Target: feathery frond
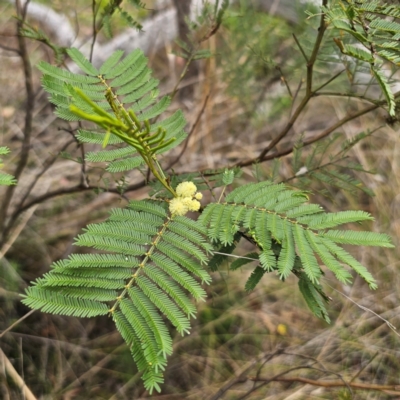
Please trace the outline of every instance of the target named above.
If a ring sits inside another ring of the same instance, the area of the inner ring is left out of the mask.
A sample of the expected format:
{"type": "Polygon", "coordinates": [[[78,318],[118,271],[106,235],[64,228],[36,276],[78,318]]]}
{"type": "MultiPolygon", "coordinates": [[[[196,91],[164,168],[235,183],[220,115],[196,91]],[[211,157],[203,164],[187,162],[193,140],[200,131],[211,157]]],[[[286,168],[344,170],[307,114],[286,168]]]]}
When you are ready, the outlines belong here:
{"type": "Polygon", "coordinates": [[[51,271],[35,281],[32,286],[26,290],[23,301],[27,306],[47,312],[68,315],[87,317],[110,314],[113,318],[119,331],[131,348],[134,359],[143,375],[145,385],[150,391],[159,389],[167,356],[172,353],[172,339],[164,319],[168,320],[182,335],[190,331],[190,318],[195,316],[195,309],[190,299],[191,294],[197,301],[202,299],[207,295],[195,278],[208,282],[210,278],[200,264],[207,261],[212,248],[204,236],[206,228],[194,221],[182,216],[174,218],[168,214],[163,204],[157,204],[151,201],[132,201],[126,209],[114,209],[106,222],[88,225],[84,233],[78,236],[75,244],[101,250],[107,253],[91,254],[73,254],[68,259],[54,263],[51,271]]]}
{"type": "MultiPolygon", "coordinates": [[[[261,271],[276,271],[281,279],[285,280],[292,272],[299,277],[302,276],[300,285],[303,295],[308,295],[307,303],[315,314],[326,318],[326,311],[315,297],[323,296],[318,283],[323,272],[317,260],[319,259],[329,268],[342,283],[350,283],[351,275],[340,263],[346,264],[364,278],[370,286],[374,287],[375,283],[369,272],[348,253],[335,243],[371,246],[392,247],[389,236],[373,232],[332,230],[323,230],[348,223],[373,220],[369,213],[362,211],[347,211],[335,213],[325,213],[320,206],[306,203],[308,199],[305,192],[290,190],[284,185],[270,182],[261,182],[240,186],[227,195],[225,203],[212,203],[207,206],[198,221],[208,228],[208,236],[212,242],[220,243],[231,251],[235,247],[234,234],[246,233],[255,243],[259,249],[258,258],[259,264],[246,286],[251,289],[262,277],[261,271]]],[[[238,260],[233,263],[234,269],[251,261],[238,260]]]]}
{"type": "Polygon", "coordinates": [[[368,1],[362,1],[360,2],[341,2],[328,7],[323,7],[326,19],[329,24],[340,32],[340,38],[333,38],[342,53],[350,57],[361,61],[370,66],[370,70],[381,89],[387,101],[389,114],[395,116],[395,101],[393,92],[382,68],[382,61],[388,62],[398,65],[400,60],[400,47],[398,39],[400,36],[400,23],[395,20],[399,18],[399,11],[397,6],[387,6],[384,2],[368,1]],[[344,43],[343,41],[356,41],[356,45],[344,43]]]}
{"type": "Polygon", "coordinates": [[[71,121],[87,120],[96,124],[102,130],[94,131],[86,129],[79,130],[77,138],[83,142],[101,144],[105,147],[109,144],[124,144],[116,149],[92,152],[87,155],[87,162],[108,162],[107,171],[113,173],[131,170],[139,167],[144,163],[148,164],[151,170],[156,174],[155,154],[161,154],[182,142],[187,135],[183,130],[186,124],[182,112],[178,111],[163,121],[161,120],[151,125],[150,120],[157,118],[168,108],[171,99],[167,96],[158,99],[158,81],[151,77],[151,71],[147,66],[147,59],[141,50],[135,50],[123,59],[121,50],[113,53],[98,70],[88,61],[78,49],[72,48],[67,51],[72,59],[86,75],[72,73],[44,62],[40,63],[38,67],[43,73],[42,81],[44,89],[50,94],[50,101],[57,106],[55,113],[61,118],[71,121]]]}

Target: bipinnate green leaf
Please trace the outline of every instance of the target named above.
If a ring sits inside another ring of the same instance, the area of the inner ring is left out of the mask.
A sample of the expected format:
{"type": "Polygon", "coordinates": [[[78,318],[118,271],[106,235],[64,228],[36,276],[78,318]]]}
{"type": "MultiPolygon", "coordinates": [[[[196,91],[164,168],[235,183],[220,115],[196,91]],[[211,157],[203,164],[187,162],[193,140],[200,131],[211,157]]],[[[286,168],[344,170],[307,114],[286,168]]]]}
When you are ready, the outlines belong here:
{"type": "MultiPolygon", "coordinates": [[[[301,279],[299,283],[301,291],[313,313],[321,318],[328,319],[324,305],[326,298],[320,285],[320,279],[323,273],[323,265],[334,273],[335,277],[344,284],[350,283],[352,277],[346,266],[353,270],[365,280],[371,288],[376,288],[376,282],[367,269],[339,245],[344,244],[393,248],[389,235],[372,232],[345,230],[324,230],[341,225],[354,222],[372,221],[371,215],[363,211],[346,211],[335,213],[327,213],[318,205],[308,203],[306,193],[288,189],[285,185],[267,181],[242,185],[227,195],[225,203],[212,203],[207,206],[198,221],[208,229],[208,236],[211,241],[219,242],[232,251],[234,247],[234,233],[246,236],[259,248],[258,259],[260,264],[254,271],[245,287],[251,291],[266,272],[276,271],[281,280],[286,280],[292,272],[301,279]]],[[[251,261],[246,258],[232,262],[233,270],[251,261]]]]}
{"type": "Polygon", "coordinates": [[[168,213],[166,204],[143,200],[131,202],[126,209],[114,209],[106,222],[88,225],[82,234],[78,235],[75,244],[101,250],[99,254],[73,254],[67,259],[54,263],[50,272],[39,278],[28,288],[23,296],[23,303],[32,308],[51,313],[82,317],[93,317],[99,315],[110,315],[116,323],[116,327],[130,348],[135,361],[144,381],[145,386],[151,393],[154,389],[159,391],[168,357],[172,352],[172,338],[167,320],[182,335],[190,332],[190,318],[195,316],[196,310],[190,299],[203,300],[206,294],[197,279],[207,282],[211,279],[201,265],[206,262],[212,249],[205,236],[206,229],[197,222],[181,216],[175,218],[168,213]]]}
{"type": "Polygon", "coordinates": [[[88,121],[97,125],[98,130],[94,131],[83,129],[78,132],[77,138],[83,142],[101,144],[103,148],[109,145],[118,145],[118,149],[96,151],[88,153],[88,162],[108,162],[107,171],[111,173],[123,172],[139,168],[144,163],[151,163],[155,156],[163,153],[178,145],[186,138],[184,130],[186,122],[182,112],[178,111],[164,120],[160,119],[152,125],[151,120],[159,117],[169,107],[171,99],[167,96],[159,98],[158,81],[151,77],[152,73],[147,64],[147,59],[141,50],[135,50],[123,58],[123,52],[117,51],[110,56],[98,70],[78,49],[72,48],[67,50],[70,57],[86,75],[73,73],[44,62],[39,63],[38,67],[43,73],[42,81],[44,89],[50,94],[50,100],[56,107],[55,115],[68,121],[88,121]]]}

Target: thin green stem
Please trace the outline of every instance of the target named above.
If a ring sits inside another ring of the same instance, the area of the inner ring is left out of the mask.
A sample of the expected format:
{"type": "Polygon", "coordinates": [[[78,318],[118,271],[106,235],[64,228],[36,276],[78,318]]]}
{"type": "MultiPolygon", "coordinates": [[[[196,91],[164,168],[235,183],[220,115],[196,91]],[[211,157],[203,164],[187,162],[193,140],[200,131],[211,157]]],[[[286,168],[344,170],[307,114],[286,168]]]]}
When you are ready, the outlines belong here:
{"type": "Polygon", "coordinates": [[[282,181],[282,182],[286,182],[285,183],[297,178],[302,177],[309,174],[310,173],[324,168],[331,165],[335,165],[341,161],[342,161],[345,159],[349,158],[349,156],[345,156],[343,157],[333,161],[316,167],[307,171],[303,174],[295,175],[289,178],[282,181]]]}
{"type": "Polygon", "coordinates": [[[319,87],[313,91],[314,93],[314,94],[318,92],[323,88],[333,81],[342,74],[345,70],[345,68],[337,73],[325,82],[319,87]]]}
{"type": "Polygon", "coordinates": [[[373,99],[365,96],[356,94],[355,93],[337,92],[333,92],[327,91],[325,92],[313,93],[313,97],[326,96],[347,97],[366,101],[376,105],[380,105],[381,104],[380,100],[373,99]]]}
{"type": "Polygon", "coordinates": [[[301,44],[297,38],[298,37],[294,34],[293,33],[293,37],[302,54],[304,58],[307,63],[309,62],[309,60],[304,50],[301,45],[301,44]]]}
{"type": "Polygon", "coordinates": [[[224,186],[222,191],[219,197],[218,202],[219,203],[220,203],[226,189],[226,186],[224,186]]]}
{"type": "Polygon", "coordinates": [[[170,95],[171,99],[172,100],[176,94],[179,86],[186,74],[190,65],[194,58],[195,52],[196,54],[197,49],[195,50],[193,49],[190,56],[187,61],[183,70],[170,95]]]}

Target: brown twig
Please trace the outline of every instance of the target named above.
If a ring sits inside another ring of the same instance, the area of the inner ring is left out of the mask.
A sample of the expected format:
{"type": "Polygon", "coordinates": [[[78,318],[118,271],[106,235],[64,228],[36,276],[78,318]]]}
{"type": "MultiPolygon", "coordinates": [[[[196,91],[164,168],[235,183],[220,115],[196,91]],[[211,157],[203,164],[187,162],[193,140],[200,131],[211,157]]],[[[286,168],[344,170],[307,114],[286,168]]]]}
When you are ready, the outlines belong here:
{"type": "Polygon", "coordinates": [[[292,101],[294,101],[294,97],[290,87],[286,78],[283,72],[281,67],[279,65],[275,65],[275,69],[279,72],[281,81],[285,86],[292,101]]]}
{"type": "MultiPolygon", "coordinates": [[[[272,382],[270,381],[281,382],[294,383],[296,382],[308,384],[315,386],[323,387],[327,388],[340,387],[350,387],[353,389],[367,390],[382,391],[389,391],[396,392],[396,394],[400,394],[400,385],[382,385],[366,383],[356,382],[330,381],[314,380],[306,378],[298,377],[277,377],[273,378],[258,378],[259,381],[263,381],[272,382]]],[[[253,380],[250,377],[249,380],[253,380]]]]}
{"type": "Polygon", "coordinates": [[[96,1],[94,0],[92,0],[92,39],[90,49],[89,61],[91,62],[93,57],[94,48],[97,37],[98,31],[96,20],[97,13],[96,6],[96,1]]]}
{"type": "Polygon", "coordinates": [[[75,140],[70,140],[69,142],[65,143],[61,149],[55,155],[51,157],[46,160],[45,161],[42,168],[31,181],[31,182],[28,188],[25,193],[22,197],[19,203],[16,208],[17,209],[18,209],[23,206],[23,205],[26,200],[39,179],[54,163],[57,159],[62,151],[66,150],[67,147],[71,144],[75,142],[75,140]]]}
{"type": "Polygon", "coordinates": [[[298,175],[296,174],[282,181],[283,182],[288,182],[299,177],[303,177],[306,175],[310,174],[310,173],[324,168],[331,165],[335,165],[341,161],[342,161],[349,158],[349,156],[344,156],[340,158],[335,160],[318,166],[303,173],[298,175]]]}
{"type": "MultiPolygon", "coordinates": [[[[59,155],[59,151],[57,154],[46,160],[42,168],[36,176],[32,179],[30,184],[24,195],[22,197],[15,209],[3,231],[4,241],[12,229],[17,219],[20,214],[20,210],[23,206],[26,200],[39,179],[57,159],[59,155]]],[[[65,150],[70,144],[74,143],[74,140],[71,140],[64,145],[60,150],[60,152],[65,150]]]]}
{"type": "Polygon", "coordinates": [[[0,338],[1,338],[7,333],[10,331],[21,322],[28,317],[33,314],[33,313],[38,310],[31,309],[33,310],[30,311],[22,317],[20,318],[12,324],[6,329],[0,333],[0,338]]]}
{"type": "Polygon", "coordinates": [[[372,362],[379,354],[379,352],[376,352],[368,361],[355,375],[351,378],[350,383],[357,379],[361,374],[372,362]]]}
{"type": "Polygon", "coordinates": [[[305,52],[300,42],[295,34],[293,34],[293,37],[296,43],[306,62],[308,63],[309,61],[308,57],[305,52]]]}
{"type": "Polygon", "coordinates": [[[29,388],[27,386],[25,382],[18,373],[8,358],[2,350],[0,347],[0,358],[2,359],[6,374],[14,382],[17,387],[19,387],[23,395],[25,400],[37,400],[37,399],[33,394],[29,388]]]}
{"type": "Polygon", "coordinates": [[[346,69],[344,69],[339,71],[329,79],[319,86],[317,89],[313,90],[313,95],[315,96],[321,89],[325,87],[339,77],[342,73],[346,71],[346,69]]]}
{"type": "MultiPolygon", "coordinates": [[[[288,134],[310,100],[313,95],[312,88],[314,67],[316,60],[323,38],[326,28],[325,16],[322,12],[320,19],[320,24],[318,30],[318,34],[310,58],[303,54],[307,62],[306,94],[296,109],[294,113],[286,125],[283,129],[259,155],[256,162],[261,162],[270,150],[271,150],[288,134]]],[[[327,0],[323,0],[322,4],[324,7],[327,3],[327,0]]],[[[297,40],[296,36],[295,38],[296,42],[297,40]]]]}
{"type": "MultiPolygon", "coordinates": [[[[330,127],[321,132],[320,134],[306,140],[301,143],[302,146],[307,146],[327,136],[334,131],[348,122],[354,119],[369,113],[370,112],[375,110],[387,102],[383,101],[378,104],[372,105],[352,114],[350,114],[340,120],[330,127]]],[[[295,146],[293,145],[288,148],[284,150],[268,155],[263,156],[263,158],[259,160],[259,156],[253,159],[241,162],[234,165],[242,167],[251,165],[258,162],[262,162],[281,157],[289,154],[293,152],[295,146]]],[[[398,92],[397,96],[400,94],[398,92]]],[[[297,142],[297,146],[299,145],[297,142]]]]}
{"type": "Polygon", "coordinates": [[[194,123],[187,136],[181,151],[179,155],[166,167],[166,171],[167,171],[178,162],[183,155],[186,150],[188,145],[189,139],[194,132],[197,126],[200,121],[201,117],[203,114],[207,104],[210,95],[208,94],[205,98],[202,107],[199,112],[194,123]]]}
{"type": "Polygon", "coordinates": [[[299,82],[293,97],[292,100],[292,102],[289,114],[287,115],[291,116],[293,111],[294,105],[300,92],[302,86],[304,82],[304,80],[302,77],[299,82]]]}
{"type": "Polygon", "coordinates": [[[0,48],[4,50],[17,53],[17,55],[21,56],[19,55],[21,54],[19,50],[11,47],[5,46],[7,45],[0,44],[0,48]]]}
{"type": "MultiPolygon", "coordinates": [[[[18,180],[27,164],[31,145],[32,124],[33,118],[33,112],[35,100],[32,77],[32,71],[25,39],[20,33],[24,22],[24,14],[27,10],[21,8],[20,0],[16,0],[16,7],[17,15],[22,17],[17,20],[17,35],[19,51],[23,65],[25,80],[25,87],[27,96],[26,103],[26,110],[24,127],[23,131],[24,137],[21,152],[20,159],[13,175],[18,180]]],[[[0,231],[3,231],[7,214],[7,212],[15,190],[15,185],[10,185],[6,190],[0,210],[0,231]]],[[[1,241],[5,240],[4,234],[1,241]]]]}
{"type": "MultiPolygon", "coordinates": [[[[342,386],[347,387],[351,394],[352,392],[351,387],[347,383],[342,377],[339,373],[336,373],[325,369],[319,361],[313,357],[307,356],[300,354],[291,354],[298,357],[305,358],[311,360],[314,364],[318,364],[322,366],[322,368],[317,368],[312,365],[304,365],[296,367],[291,368],[278,374],[271,378],[264,379],[257,376],[255,377],[248,377],[248,379],[253,381],[255,380],[264,382],[257,387],[254,387],[250,390],[243,396],[238,400],[244,400],[249,394],[265,385],[266,385],[272,382],[281,379],[285,375],[296,370],[304,369],[308,369],[317,371],[322,372],[326,374],[332,374],[338,377],[342,381],[342,386]]],[[[291,353],[284,353],[285,355],[289,355],[291,353]]]]}
{"type": "Polygon", "coordinates": [[[196,55],[197,47],[196,49],[192,49],[191,53],[186,63],[184,68],[177,81],[174,87],[171,92],[170,96],[171,100],[173,99],[178,91],[179,87],[180,84],[186,75],[188,71],[190,65],[194,59],[195,53],[196,55]]]}
{"type": "Polygon", "coordinates": [[[269,361],[274,357],[283,353],[285,351],[279,347],[274,353],[263,354],[263,355],[253,360],[246,364],[246,366],[236,373],[236,376],[231,379],[224,385],[214,394],[207,400],[218,400],[233,386],[244,379],[246,374],[258,363],[262,361],[269,361]]]}
{"type": "Polygon", "coordinates": [[[383,106],[380,101],[381,100],[372,99],[372,98],[361,95],[357,95],[356,93],[349,93],[333,92],[328,91],[324,92],[315,92],[312,97],[326,96],[345,97],[350,98],[354,98],[360,100],[369,102],[373,104],[379,104],[383,106]]]}
{"type": "MultiPolygon", "coordinates": [[[[34,205],[39,204],[52,198],[57,197],[63,195],[77,193],[86,191],[91,190],[102,190],[105,192],[112,193],[120,195],[120,189],[116,188],[109,189],[96,186],[85,186],[81,184],[68,188],[64,188],[55,190],[51,192],[46,193],[33,199],[22,207],[16,212],[15,217],[17,217],[22,213],[34,205]]],[[[125,192],[133,191],[137,190],[146,186],[146,182],[144,180],[135,184],[128,186],[125,192]]]]}
{"type": "MultiPolygon", "coordinates": [[[[254,386],[249,390],[241,397],[237,400],[243,400],[255,391],[277,379],[286,374],[300,369],[311,369],[314,367],[310,366],[297,366],[299,367],[294,367],[287,370],[281,373],[280,373],[269,379],[258,378],[259,379],[256,381],[262,381],[261,385],[255,386],[254,386]]],[[[257,378],[255,377],[247,377],[247,379],[253,381],[257,378]]]]}

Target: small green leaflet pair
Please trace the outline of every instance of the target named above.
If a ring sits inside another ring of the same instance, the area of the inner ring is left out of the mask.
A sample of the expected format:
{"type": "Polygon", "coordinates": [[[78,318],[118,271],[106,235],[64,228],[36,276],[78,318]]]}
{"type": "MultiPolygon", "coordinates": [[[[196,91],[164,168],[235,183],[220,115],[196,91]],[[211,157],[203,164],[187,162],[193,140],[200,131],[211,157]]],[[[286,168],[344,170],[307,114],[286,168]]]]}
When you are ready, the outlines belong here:
{"type": "MultiPolygon", "coordinates": [[[[15,178],[11,175],[4,172],[0,171],[0,185],[8,186],[13,185],[15,185],[17,183],[15,178]]],[[[5,155],[9,153],[10,152],[9,148],[2,146],[0,146],[0,155],[5,155]]],[[[4,167],[3,166],[2,160],[0,157],[0,168],[4,167]]]]}
{"type": "MultiPolygon", "coordinates": [[[[308,204],[307,193],[288,189],[285,185],[267,181],[241,186],[227,195],[223,202],[209,203],[197,220],[170,215],[167,198],[133,201],[125,208],[112,210],[109,218],[103,223],[89,225],[76,239],[75,245],[92,249],[89,254],[73,254],[67,259],[53,263],[51,271],[35,281],[25,292],[22,302],[29,307],[51,313],[80,317],[110,316],[127,344],[147,389],[160,391],[168,356],[172,353],[172,334],[165,320],[181,334],[190,333],[190,320],[197,313],[191,299],[202,300],[206,294],[200,283],[210,284],[211,279],[205,268],[216,269],[224,257],[213,252],[233,252],[242,236],[254,243],[257,251],[231,264],[233,270],[253,260],[259,264],[250,277],[245,289],[252,290],[266,272],[275,272],[283,281],[292,273],[299,278],[299,288],[312,312],[320,318],[329,319],[324,302],[328,300],[320,284],[322,272],[320,261],[343,283],[350,283],[351,275],[346,265],[362,277],[373,289],[377,286],[370,272],[340,246],[345,244],[392,247],[388,235],[371,232],[332,230],[343,223],[369,221],[371,216],[361,210],[326,214],[317,204],[308,204]]],[[[93,162],[109,162],[107,170],[122,171],[134,169],[145,163],[156,161],[156,156],[178,145],[187,136],[183,130],[186,123],[180,110],[161,121],[153,122],[167,107],[170,100],[165,97],[158,101],[158,82],[152,77],[142,53],[136,50],[121,60],[122,52],[116,52],[98,70],[75,48],[67,52],[88,76],[74,74],[42,62],[39,66],[43,73],[43,86],[50,94],[50,101],[57,105],[57,116],[71,121],[82,120],[93,122],[103,130],[80,129],[78,139],[84,142],[100,145],[105,143],[114,147],[110,150],[99,149],[88,154],[87,160],[93,162]]],[[[233,182],[239,171],[220,171],[222,177],[218,180],[225,188],[233,182]]],[[[175,193],[175,185],[169,192],[169,197],[175,193]]],[[[163,187],[172,180],[164,180],[163,187]]]]}

